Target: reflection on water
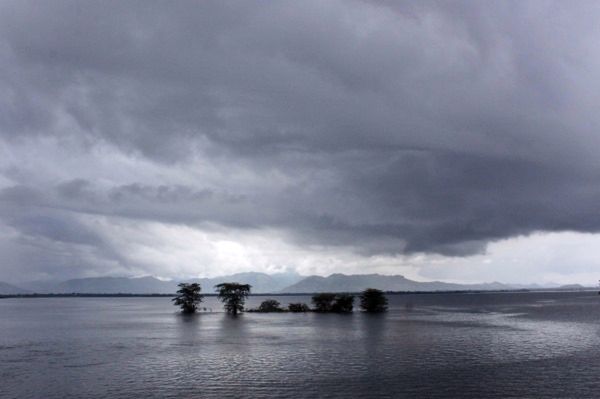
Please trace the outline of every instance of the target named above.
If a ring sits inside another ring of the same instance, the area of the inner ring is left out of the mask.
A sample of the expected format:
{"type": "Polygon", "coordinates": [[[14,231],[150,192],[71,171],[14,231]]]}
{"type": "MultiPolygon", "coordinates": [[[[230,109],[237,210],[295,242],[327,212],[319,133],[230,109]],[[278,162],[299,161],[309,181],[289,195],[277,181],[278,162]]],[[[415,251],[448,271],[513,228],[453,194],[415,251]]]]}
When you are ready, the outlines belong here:
{"type": "MultiPolygon", "coordinates": [[[[386,314],[243,314],[235,318],[220,312],[184,316],[177,313],[168,298],[98,298],[9,299],[0,301],[0,398],[215,397],[447,397],[597,397],[600,366],[600,298],[592,293],[400,295],[390,297],[390,311],[386,314]]],[[[308,297],[281,297],[279,302],[310,302],[308,297]]],[[[204,306],[216,310],[221,308],[214,298],[207,298],[204,306]]],[[[251,296],[249,306],[257,306],[264,298],[251,296]]]]}

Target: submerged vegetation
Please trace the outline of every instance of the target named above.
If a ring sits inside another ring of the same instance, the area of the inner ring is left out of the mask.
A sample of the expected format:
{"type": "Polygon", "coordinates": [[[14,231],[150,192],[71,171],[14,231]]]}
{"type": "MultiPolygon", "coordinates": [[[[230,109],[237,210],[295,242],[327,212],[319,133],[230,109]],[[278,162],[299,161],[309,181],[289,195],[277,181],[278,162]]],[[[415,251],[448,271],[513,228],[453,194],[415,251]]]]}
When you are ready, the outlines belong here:
{"type": "Polygon", "coordinates": [[[332,312],[334,300],[336,295],[332,293],[320,293],[312,296],[311,301],[314,307],[314,311],[319,312],[332,312]]]}
{"type": "Polygon", "coordinates": [[[311,311],[308,305],[304,303],[290,303],[288,306],[288,310],[289,312],[298,313],[311,311]]]}
{"type": "Polygon", "coordinates": [[[272,299],[269,299],[262,302],[258,309],[259,312],[281,312],[285,310],[280,306],[280,302],[276,300],[272,299]]]}
{"type": "Polygon", "coordinates": [[[282,308],[280,302],[274,299],[267,299],[260,304],[258,308],[254,309],[249,309],[248,312],[267,313],[285,312],[286,310],[287,309],[282,308]]]}
{"type": "Polygon", "coordinates": [[[195,283],[188,284],[184,283],[177,284],[180,288],[177,292],[177,294],[172,300],[176,306],[180,306],[182,313],[190,314],[195,313],[197,309],[197,305],[202,301],[201,288],[199,284],[195,283]]]}
{"type": "Polygon", "coordinates": [[[348,294],[321,293],[313,295],[312,302],[315,307],[314,311],[324,313],[330,312],[337,313],[348,313],[353,311],[354,295],[348,294]]]}
{"type": "Polygon", "coordinates": [[[334,301],[332,311],[338,313],[349,313],[353,311],[354,295],[348,294],[337,294],[334,301]]]}

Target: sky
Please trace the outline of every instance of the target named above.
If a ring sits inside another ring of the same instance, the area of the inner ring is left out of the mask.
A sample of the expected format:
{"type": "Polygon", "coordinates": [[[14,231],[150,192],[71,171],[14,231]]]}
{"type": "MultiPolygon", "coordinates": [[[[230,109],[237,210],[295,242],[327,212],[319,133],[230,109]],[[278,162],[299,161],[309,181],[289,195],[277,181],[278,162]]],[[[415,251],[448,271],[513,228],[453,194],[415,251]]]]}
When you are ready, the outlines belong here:
{"type": "Polygon", "coordinates": [[[0,280],[9,282],[103,276],[209,277],[244,271],[278,272],[293,271],[303,274],[358,273],[401,274],[420,281],[436,279],[455,282],[596,283],[600,276],[600,34],[600,2],[573,1],[321,1],[43,1],[0,1],[0,280]]]}

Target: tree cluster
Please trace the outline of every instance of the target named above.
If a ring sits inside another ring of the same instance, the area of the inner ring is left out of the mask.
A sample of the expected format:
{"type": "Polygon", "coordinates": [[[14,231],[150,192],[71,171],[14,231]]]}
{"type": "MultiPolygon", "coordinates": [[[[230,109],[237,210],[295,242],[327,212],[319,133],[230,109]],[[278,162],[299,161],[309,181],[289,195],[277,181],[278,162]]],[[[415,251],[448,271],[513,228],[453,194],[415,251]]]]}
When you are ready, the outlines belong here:
{"type": "MultiPolygon", "coordinates": [[[[312,296],[313,309],[304,303],[290,303],[287,309],[282,308],[280,302],[274,299],[268,299],[262,302],[258,308],[249,311],[262,313],[279,312],[291,312],[296,313],[313,311],[323,313],[349,313],[353,311],[355,295],[346,293],[320,293],[312,296]]],[[[224,303],[225,310],[229,313],[235,315],[244,310],[245,300],[251,292],[251,285],[236,283],[222,283],[215,286],[218,299],[224,303]]],[[[196,283],[181,283],[176,295],[172,300],[174,304],[181,307],[182,313],[192,314],[196,312],[199,304],[203,298],[200,285],[196,283]]],[[[387,310],[387,299],[381,290],[370,288],[363,291],[359,296],[361,310],[370,313],[379,313],[387,310]]]]}
{"type": "MultiPolygon", "coordinates": [[[[307,312],[311,311],[321,313],[352,313],[354,306],[355,295],[344,293],[319,293],[312,296],[311,300],[313,305],[312,309],[307,305],[303,303],[289,303],[287,311],[292,312],[307,312]]],[[[360,293],[359,297],[360,301],[360,307],[364,312],[371,313],[377,313],[387,311],[387,299],[381,290],[369,288],[360,293]]],[[[256,309],[252,309],[253,312],[285,312],[286,310],[280,307],[279,301],[269,299],[262,302],[260,306],[256,309]]]]}
{"type": "MultiPolygon", "coordinates": [[[[239,312],[243,311],[246,297],[250,294],[251,286],[247,284],[231,283],[223,283],[215,286],[218,299],[222,301],[227,312],[235,315],[239,312]]],[[[203,297],[200,293],[201,289],[200,285],[196,283],[180,283],[176,295],[172,300],[176,306],[180,306],[182,313],[189,314],[195,313],[198,308],[198,304],[202,301],[203,297]]]]}

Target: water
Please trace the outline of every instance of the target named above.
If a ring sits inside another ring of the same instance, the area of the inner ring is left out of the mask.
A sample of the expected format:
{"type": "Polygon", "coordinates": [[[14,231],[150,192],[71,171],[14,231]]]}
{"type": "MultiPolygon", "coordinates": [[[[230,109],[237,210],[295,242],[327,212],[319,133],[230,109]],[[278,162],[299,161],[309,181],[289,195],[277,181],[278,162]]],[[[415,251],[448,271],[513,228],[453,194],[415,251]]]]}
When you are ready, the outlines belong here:
{"type": "MultiPolygon", "coordinates": [[[[594,293],[523,293],[518,294],[451,294],[390,296],[390,311],[385,315],[287,314],[244,314],[236,318],[217,312],[188,317],[178,315],[168,298],[94,298],[0,299],[0,398],[178,398],[275,397],[279,398],[352,397],[598,397],[600,393],[600,297],[594,293]]],[[[309,302],[309,298],[278,297],[282,303],[300,301],[309,302]]],[[[219,311],[222,307],[212,298],[207,298],[205,305],[219,311]]],[[[265,298],[252,297],[249,304],[254,307],[265,298]]]]}

